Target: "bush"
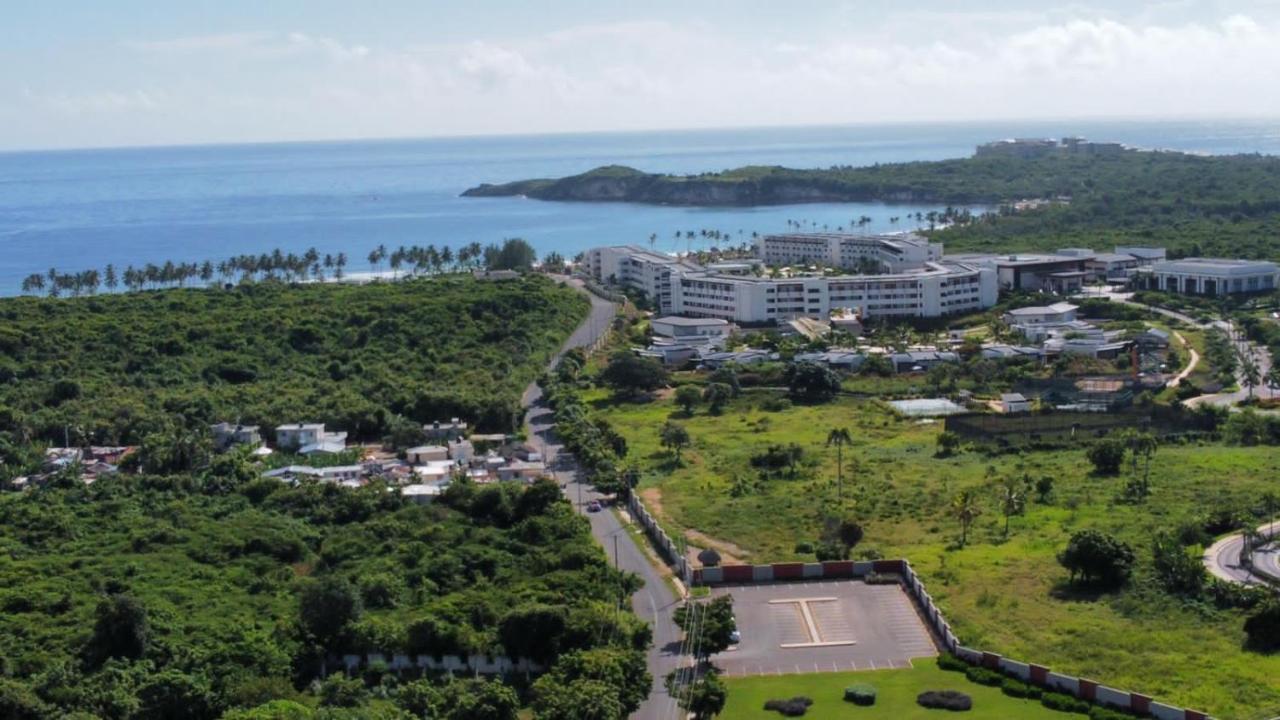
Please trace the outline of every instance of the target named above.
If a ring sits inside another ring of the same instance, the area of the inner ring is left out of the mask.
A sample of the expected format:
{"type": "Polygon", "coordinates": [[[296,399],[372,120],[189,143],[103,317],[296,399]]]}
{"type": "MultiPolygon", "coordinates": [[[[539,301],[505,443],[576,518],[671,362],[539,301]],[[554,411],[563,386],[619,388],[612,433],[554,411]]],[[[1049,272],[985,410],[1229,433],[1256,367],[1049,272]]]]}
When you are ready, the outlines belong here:
{"type": "Polygon", "coordinates": [[[802,716],[806,713],[808,708],[813,702],[810,698],[802,696],[798,696],[787,700],[769,700],[764,705],[764,709],[775,711],[787,717],[797,717],[802,716]]]}
{"type": "Polygon", "coordinates": [[[1041,704],[1048,709],[1071,713],[1088,713],[1091,707],[1090,703],[1067,694],[1058,692],[1043,692],[1040,698],[1041,704]]]}
{"type": "Polygon", "coordinates": [[[1272,602],[1264,606],[1244,622],[1244,630],[1248,638],[1247,644],[1250,649],[1268,652],[1280,649],[1280,603],[1272,602]]]}
{"type": "Polygon", "coordinates": [[[808,541],[800,541],[795,544],[794,551],[797,554],[811,554],[815,552],[815,548],[813,543],[808,541]]]}
{"type": "Polygon", "coordinates": [[[972,700],[968,695],[954,690],[942,690],[940,691],[927,691],[917,696],[917,703],[923,707],[933,709],[943,709],[951,711],[969,711],[972,707],[972,700]]]}
{"type": "Polygon", "coordinates": [[[955,655],[944,652],[937,657],[937,665],[939,669],[946,671],[966,672],[971,666],[968,662],[955,655]]]}
{"type": "Polygon", "coordinates": [[[1001,689],[1004,694],[1013,697],[1018,698],[1039,699],[1043,692],[1039,687],[1011,678],[1006,678],[1001,685],[1001,689]]]}
{"type": "Polygon", "coordinates": [[[889,585],[901,583],[901,576],[897,573],[881,573],[873,571],[867,574],[864,578],[865,583],[871,585],[889,585]]]}
{"type": "Polygon", "coordinates": [[[1090,720],[1132,720],[1135,716],[1129,713],[1114,709],[1096,705],[1089,707],[1088,714],[1090,720]]]}
{"type": "Polygon", "coordinates": [[[876,698],[876,691],[873,686],[866,684],[857,684],[845,688],[844,693],[844,700],[860,706],[870,706],[875,704],[876,698]]]}
{"type": "Polygon", "coordinates": [[[970,666],[965,672],[967,678],[972,682],[979,684],[993,687],[997,687],[1002,685],[1007,678],[1000,672],[986,668],[977,666],[970,666]]]}

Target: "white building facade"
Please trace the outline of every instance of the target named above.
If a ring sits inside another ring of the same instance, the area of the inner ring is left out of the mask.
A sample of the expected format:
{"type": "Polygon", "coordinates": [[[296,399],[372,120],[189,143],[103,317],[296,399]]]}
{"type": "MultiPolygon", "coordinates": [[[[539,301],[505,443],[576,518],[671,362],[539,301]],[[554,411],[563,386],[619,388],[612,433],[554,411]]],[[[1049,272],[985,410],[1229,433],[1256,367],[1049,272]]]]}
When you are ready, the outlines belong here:
{"type": "Polygon", "coordinates": [[[858,235],[846,233],[796,233],[765,236],[756,243],[757,255],[769,264],[791,264],[820,265],[849,269],[861,267],[868,261],[877,264],[881,270],[892,273],[923,267],[926,263],[941,260],[942,244],[928,242],[925,238],[910,233],[873,235],[858,235]]]}
{"type": "Polygon", "coordinates": [[[1142,289],[1162,290],[1175,293],[1216,296],[1221,295],[1271,291],[1277,288],[1277,278],[1280,268],[1274,262],[1211,258],[1187,258],[1179,260],[1156,262],[1145,268],[1138,268],[1133,286],[1142,289]]]}
{"type": "MultiPolygon", "coordinates": [[[[650,288],[661,293],[660,312],[702,318],[719,318],[729,322],[760,323],[785,321],[801,317],[827,318],[833,310],[853,309],[863,318],[933,317],[980,310],[996,304],[998,291],[995,268],[967,264],[919,259],[942,254],[937,244],[907,245],[900,255],[891,246],[875,245],[899,260],[884,263],[913,266],[897,273],[776,278],[721,273],[664,256],[633,247],[599,248],[588,251],[588,265],[596,279],[637,288],[653,296],[650,288]]],[[[780,258],[788,251],[800,254],[778,262],[793,262],[811,252],[812,237],[788,236],[797,244],[773,246],[773,257],[780,258]]],[[[826,252],[832,252],[832,244],[826,244],[826,252]]]]}

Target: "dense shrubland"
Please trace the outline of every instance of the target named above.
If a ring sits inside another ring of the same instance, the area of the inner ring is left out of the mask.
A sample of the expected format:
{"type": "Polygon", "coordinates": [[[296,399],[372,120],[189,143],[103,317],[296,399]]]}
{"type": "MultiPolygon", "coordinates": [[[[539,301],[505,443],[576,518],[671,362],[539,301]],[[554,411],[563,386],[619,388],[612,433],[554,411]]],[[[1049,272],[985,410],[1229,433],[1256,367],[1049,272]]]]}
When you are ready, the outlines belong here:
{"type": "Polygon", "coordinates": [[[68,299],[11,298],[0,300],[0,446],[5,464],[15,465],[14,449],[30,441],[56,443],[135,444],[175,423],[191,427],[222,420],[262,425],[266,431],[283,422],[319,422],[350,432],[353,439],[378,439],[404,420],[419,423],[458,415],[484,429],[509,430],[515,425],[520,394],[587,311],[584,297],[539,275],[500,283],[455,276],[358,285],[266,283],[227,290],[175,290],[68,299]]]}
{"type": "MultiPolygon", "coordinates": [[[[642,652],[650,640],[647,625],[617,607],[636,581],[610,569],[581,517],[563,500],[555,483],[479,487],[457,483],[434,507],[408,504],[379,484],[356,490],[312,483],[293,488],[268,479],[226,484],[213,477],[120,476],[83,486],[0,496],[0,668],[0,703],[9,718],[66,718],[77,712],[103,718],[217,717],[226,711],[269,703],[352,707],[351,714],[327,717],[368,717],[379,700],[422,715],[422,707],[462,706],[506,697],[486,684],[407,683],[373,667],[357,680],[320,679],[338,653],[482,654],[527,657],[551,667],[531,688],[519,683],[520,697],[538,708],[552,707],[592,693],[620,719],[640,702],[650,686],[642,652]]],[[[445,708],[431,717],[472,717],[445,708]]]]}

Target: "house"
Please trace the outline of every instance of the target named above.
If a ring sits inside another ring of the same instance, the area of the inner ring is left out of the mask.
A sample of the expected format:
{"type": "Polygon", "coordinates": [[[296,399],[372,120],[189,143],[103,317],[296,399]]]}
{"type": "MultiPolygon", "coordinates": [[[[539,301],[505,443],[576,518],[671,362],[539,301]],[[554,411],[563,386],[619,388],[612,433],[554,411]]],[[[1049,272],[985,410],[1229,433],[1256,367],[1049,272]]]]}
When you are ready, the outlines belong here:
{"type": "Polygon", "coordinates": [[[320,471],[310,466],[304,465],[290,465],[283,467],[274,469],[263,473],[263,477],[279,479],[279,480],[295,484],[300,481],[308,478],[315,479],[319,479],[321,475],[320,471]]]}
{"type": "Polygon", "coordinates": [[[400,488],[401,497],[409,501],[418,504],[430,504],[443,493],[446,487],[445,485],[433,483],[416,483],[414,484],[406,485],[400,488]]]}
{"type": "Polygon", "coordinates": [[[423,426],[423,430],[429,443],[438,444],[444,444],[467,435],[468,424],[455,417],[448,422],[435,421],[423,426]]]}
{"type": "Polygon", "coordinates": [[[498,468],[497,472],[499,480],[506,481],[515,480],[532,481],[546,475],[546,465],[542,462],[514,461],[498,468]]]}
{"type": "Polygon", "coordinates": [[[299,451],[310,446],[326,444],[330,447],[337,444],[341,445],[338,451],[345,449],[345,442],[348,434],[344,432],[326,432],[324,423],[295,423],[277,426],[275,433],[277,446],[285,450],[299,451]]]}
{"type": "Polygon", "coordinates": [[[425,445],[411,448],[406,451],[406,458],[409,463],[417,465],[426,464],[431,461],[444,461],[450,459],[448,447],[437,445],[425,445]]]}
{"type": "Polygon", "coordinates": [[[955,363],[959,361],[959,354],[948,351],[921,351],[917,350],[898,353],[893,353],[888,356],[896,373],[926,371],[938,365],[946,363],[955,363]]]}
{"type": "MultiPolygon", "coordinates": [[[[337,440],[328,439],[306,445],[297,450],[298,454],[307,456],[316,455],[332,455],[345,452],[347,448],[344,440],[337,440]]],[[[346,433],[340,433],[344,439],[346,433]]]]}
{"type": "Polygon", "coordinates": [[[1136,340],[1138,344],[1146,347],[1163,348],[1169,347],[1170,341],[1170,332],[1157,328],[1149,328],[1137,336],[1136,340]]]}
{"type": "Polygon", "coordinates": [[[1000,403],[1001,411],[1005,413],[1018,413],[1029,412],[1031,409],[1031,404],[1029,400],[1020,393],[1005,393],[1000,396],[1000,403]]]}
{"type": "Polygon", "coordinates": [[[259,446],[262,442],[259,432],[259,427],[255,425],[243,425],[224,422],[220,422],[211,426],[211,430],[215,448],[220,451],[228,449],[234,445],[242,445],[259,446]]]}
{"type": "Polygon", "coordinates": [[[862,353],[856,351],[834,348],[824,352],[801,353],[794,356],[794,362],[804,362],[816,364],[824,364],[834,369],[853,371],[858,369],[865,362],[866,356],[862,353]]]}
{"type": "Polygon", "coordinates": [[[700,353],[698,348],[688,344],[659,344],[655,343],[642,350],[638,350],[634,353],[641,357],[654,359],[665,366],[681,366],[699,357],[700,353]]]}
{"type": "Polygon", "coordinates": [[[345,466],[332,466],[319,468],[320,475],[321,479],[329,482],[358,481],[364,476],[364,467],[361,465],[349,465],[345,466]]]}
{"type": "Polygon", "coordinates": [[[654,335],[678,340],[704,338],[722,338],[728,336],[735,327],[725,319],[715,318],[697,318],[673,316],[651,319],[650,326],[654,335]]]}
{"type": "Polygon", "coordinates": [[[448,458],[456,462],[463,463],[467,462],[475,453],[475,449],[473,445],[469,440],[463,439],[459,439],[453,441],[448,444],[448,458]]]}
{"type": "Polygon", "coordinates": [[[1047,306],[1032,306],[1012,309],[1003,316],[1004,321],[1012,327],[1036,325],[1058,325],[1076,320],[1078,307],[1070,303],[1060,302],[1047,306]]]}
{"type": "Polygon", "coordinates": [[[458,467],[450,460],[432,460],[412,468],[414,476],[421,482],[443,482],[451,480],[458,467]]]}
{"type": "Polygon", "coordinates": [[[702,357],[701,364],[709,369],[716,369],[727,364],[746,365],[757,364],[779,359],[778,355],[765,350],[744,350],[733,352],[721,352],[711,353],[702,357]]]}
{"type": "Polygon", "coordinates": [[[1000,344],[992,344],[982,346],[981,354],[984,359],[1005,360],[1019,358],[1032,358],[1038,360],[1043,359],[1044,353],[1042,349],[1028,346],[1015,346],[1000,344]]]}

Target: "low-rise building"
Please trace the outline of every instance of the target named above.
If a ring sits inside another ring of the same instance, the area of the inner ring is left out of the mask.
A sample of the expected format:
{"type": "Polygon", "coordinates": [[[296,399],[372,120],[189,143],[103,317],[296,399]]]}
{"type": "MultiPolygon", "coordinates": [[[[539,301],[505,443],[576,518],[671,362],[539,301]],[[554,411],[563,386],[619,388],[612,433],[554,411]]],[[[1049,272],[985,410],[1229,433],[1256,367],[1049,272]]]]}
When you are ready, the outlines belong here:
{"type": "Polygon", "coordinates": [[[409,448],[406,452],[406,459],[412,464],[425,464],[432,461],[442,461],[449,460],[449,451],[446,446],[434,445],[425,445],[409,448]]]}
{"type": "Polygon", "coordinates": [[[1136,269],[1133,285],[1139,289],[1161,290],[1174,293],[1215,296],[1270,291],[1277,289],[1277,275],[1280,269],[1274,262],[1237,259],[1195,257],[1178,260],[1153,262],[1150,266],[1136,269]]]}
{"type": "Polygon", "coordinates": [[[1005,413],[1018,413],[1029,412],[1031,409],[1031,403],[1026,397],[1019,393],[1005,393],[1000,396],[1000,401],[1001,411],[1005,413]]]}
{"type": "Polygon", "coordinates": [[[435,421],[423,426],[423,431],[428,442],[436,444],[445,444],[449,442],[467,436],[468,424],[456,417],[447,422],[435,421]]]}
{"type": "Polygon", "coordinates": [[[225,450],[234,445],[249,445],[255,447],[259,446],[262,442],[259,431],[259,427],[255,425],[243,425],[224,422],[220,422],[211,426],[211,431],[215,448],[219,450],[225,450]]]}
{"type": "Polygon", "coordinates": [[[346,432],[327,432],[323,423],[292,423],[278,426],[275,431],[277,446],[283,449],[301,452],[300,451],[311,446],[317,446],[324,452],[337,445],[342,445],[337,451],[345,450],[346,432]]]}
{"type": "Polygon", "coordinates": [[[728,336],[733,330],[733,325],[723,318],[701,318],[674,316],[668,316],[650,320],[650,325],[653,335],[678,340],[684,340],[704,338],[722,338],[728,336]]]}
{"type": "Polygon", "coordinates": [[[1077,306],[1063,301],[1046,306],[1033,306],[1017,308],[1007,311],[1003,317],[1004,321],[1011,327],[1018,327],[1036,325],[1059,325],[1076,320],[1077,306]]]}

